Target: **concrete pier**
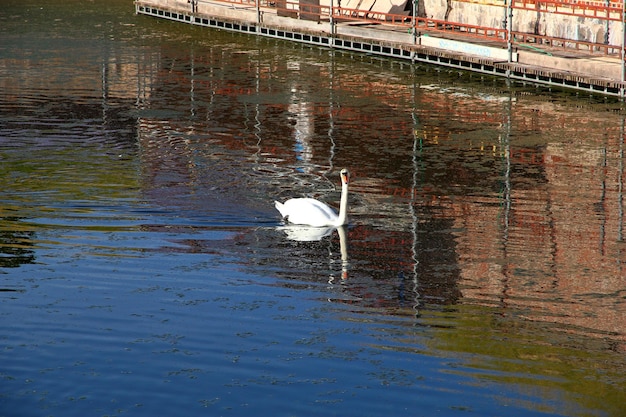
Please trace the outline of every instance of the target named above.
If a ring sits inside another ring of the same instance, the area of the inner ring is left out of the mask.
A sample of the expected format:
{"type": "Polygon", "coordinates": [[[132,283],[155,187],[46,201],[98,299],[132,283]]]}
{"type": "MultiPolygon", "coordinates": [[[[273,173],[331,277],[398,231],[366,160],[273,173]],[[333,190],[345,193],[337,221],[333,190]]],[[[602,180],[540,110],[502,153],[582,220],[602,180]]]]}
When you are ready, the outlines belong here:
{"type": "Polygon", "coordinates": [[[411,20],[410,15],[402,22],[344,19],[318,11],[316,19],[303,19],[296,10],[292,14],[280,12],[280,8],[272,7],[275,3],[257,4],[213,1],[151,0],[139,0],[135,2],[136,13],[185,23],[275,38],[399,59],[425,63],[508,78],[513,80],[560,87],[623,98],[626,94],[626,83],[623,79],[624,68],[621,55],[616,53],[594,54],[576,49],[557,48],[544,45],[540,48],[518,43],[513,47],[502,39],[473,36],[460,32],[431,30],[427,27],[420,27],[418,31],[407,27],[406,20],[411,20]]]}

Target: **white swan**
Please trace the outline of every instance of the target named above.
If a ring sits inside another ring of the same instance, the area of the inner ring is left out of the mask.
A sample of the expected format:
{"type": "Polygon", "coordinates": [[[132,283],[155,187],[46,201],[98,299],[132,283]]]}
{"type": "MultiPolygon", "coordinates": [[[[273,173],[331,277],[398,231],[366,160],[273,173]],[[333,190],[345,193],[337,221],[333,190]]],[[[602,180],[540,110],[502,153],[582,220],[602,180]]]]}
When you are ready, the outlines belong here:
{"type": "Polygon", "coordinates": [[[347,225],[347,219],[348,188],[349,178],[349,173],[347,169],[342,169],[340,173],[342,184],[341,196],[339,214],[327,205],[315,199],[309,198],[298,198],[290,199],[282,203],[275,201],[275,206],[285,220],[293,224],[306,225],[315,227],[338,226],[347,225]]]}

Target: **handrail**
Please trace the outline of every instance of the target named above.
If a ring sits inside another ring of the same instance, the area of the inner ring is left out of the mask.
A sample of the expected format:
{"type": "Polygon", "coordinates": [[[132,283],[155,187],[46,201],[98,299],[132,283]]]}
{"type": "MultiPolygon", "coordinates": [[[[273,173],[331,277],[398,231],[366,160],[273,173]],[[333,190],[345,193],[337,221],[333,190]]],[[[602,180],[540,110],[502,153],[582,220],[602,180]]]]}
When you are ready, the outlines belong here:
{"type": "MultiPolygon", "coordinates": [[[[554,13],[581,17],[600,18],[604,18],[608,20],[621,20],[621,15],[623,6],[621,1],[585,0],[512,0],[511,8],[532,11],[542,11],[548,13],[554,13]]],[[[460,2],[478,4],[504,8],[507,7],[507,2],[500,0],[454,0],[460,2]]]]}
{"type": "Polygon", "coordinates": [[[620,53],[620,46],[584,41],[577,41],[561,38],[557,38],[520,32],[513,32],[514,39],[517,44],[525,43],[534,44],[538,44],[566,50],[569,49],[574,49],[578,51],[586,51],[592,54],[596,51],[601,51],[606,55],[620,53]]]}
{"type": "MultiPolygon", "coordinates": [[[[396,14],[334,6],[331,11],[331,7],[312,4],[302,4],[297,0],[259,0],[259,4],[254,0],[209,0],[212,2],[230,3],[269,8],[293,14],[295,19],[316,17],[320,20],[329,19],[331,14],[335,22],[357,22],[369,24],[383,24],[396,26],[427,33],[437,32],[451,36],[468,36],[485,40],[499,42],[507,42],[507,29],[481,26],[423,17],[414,17],[404,14],[396,14]]],[[[622,46],[610,44],[559,38],[523,32],[513,31],[512,36],[513,46],[527,44],[541,45],[568,50],[586,51],[591,54],[602,53],[606,55],[621,53],[622,46]]],[[[607,20],[617,20],[610,13],[616,14],[619,10],[621,21],[622,3],[614,1],[605,2],[590,0],[513,0],[511,7],[521,9],[537,11],[536,7],[576,7],[582,10],[603,10],[608,16],[597,18],[607,20]]],[[[477,0],[458,0],[456,1],[475,2],[477,0]]],[[[597,17],[589,15],[583,15],[590,18],[597,17]]],[[[202,2],[210,2],[207,0],[198,0],[202,2]]],[[[543,10],[547,13],[556,12],[543,10]]],[[[582,16],[577,14],[570,14],[574,16],[582,16]]]]}
{"type": "Polygon", "coordinates": [[[612,21],[622,21],[622,4],[614,2],[604,3],[593,1],[585,1],[555,0],[513,0],[512,7],[516,9],[541,12],[580,17],[594,18],[612,21]]]}

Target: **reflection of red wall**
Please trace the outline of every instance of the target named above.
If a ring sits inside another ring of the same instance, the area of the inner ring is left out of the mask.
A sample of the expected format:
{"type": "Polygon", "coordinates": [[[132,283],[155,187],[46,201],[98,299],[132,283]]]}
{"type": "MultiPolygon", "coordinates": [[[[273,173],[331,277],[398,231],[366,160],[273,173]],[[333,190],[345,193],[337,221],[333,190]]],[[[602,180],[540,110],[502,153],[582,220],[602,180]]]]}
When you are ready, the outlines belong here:
{"type": "MultiPolygon", "coordinates": [[[[607,166],[602,156],[593,151],[581,156],[579,147],[548,145],[543,154],[538,152],[533,155],[524,152],[518,161],[540,165],[547,182],[542,187],[526,190],[513,186],[510,197],[511,206],[508,212],[504,205],[480,206],[471,201],[462,202],[464,214],[456,217],[460,227],[467,231],[458,238],[459,261],[462,274],[462,290],[465,297],[492,305],[509,305],[528,312],[528,319],[558,323],[559,330],[569,332],[594,333],[626,342],[626,303],[617,304],[615,295],[624,292],[626,248],[620,241],[620,233],[622,229],[620,183],[621,168],[612,163],[607,166]]],[[[516,178],[510,179],[514,185],[516,178]]]]}
{"type": "MultiPolygon", "coordinates": [[[[626,306],[615,303],[625,286],[623,267],[626,257],[621,238],[621,189],[620,144],[614,139],[620,132],[598,114],[588,114],[585,109],[560,109],[558,104],[540,101],[527,104],[521,99],[484,98],[465,95],[460,98],[448,92],[391,82],[373,74],[329,73],[329,67],[311,65],[302,69],[295,82],[313,131],[310,139],[311,165],[326,168],[332,158],[333,167],[350,166],[354,176],[353,188],[357,201],[353,210],[356,218],[375,223],[378,228],[352,228],[351,249],[354,258],[372,260],[370,270],[386,281],[379,286],[371,282],[355,289],[379,305],[392,306],[395,295],[389,281],[397,273],[414,268],[409,201],[414,197],[416,211],[432,209],[425,217],[442,221],[437,232],[449,239],[444,243],[454,256],[430,262],[452,263],[455,269],[443,277],[449,300],[459,278],[463,297],[477,302],[527,311],[529,319],[555,322],[567,331],[588,331],[615,333],[622,342],[626,334],[626,306]],[[454,155],[453,163],[424,160],[418,183],[413,185],[413,149],[416,135],[425,148],[423,157],[454,155]],[[308,103],[306,90],[327,91],[332,108],[317,95],[308,103]],[[306,71],[315,72],[313,79],[329,80],[326,85],[307,86],[306,71]],[[474,158],[484,171],[457,162],[464,157],[474,158]],[[484,180],[480,193],[469,195],[464,188],[484,180]],[[341,107],[342,95],[367,104],[341,107]],[[331,126],[336,148],[331,152],[329,133],[331,126]],[[509,179],[502,172],[505,164],[511,164],[509,179]]],[[[202,107],[197,113],[211,113],[211,125],[199,117],[192,129],[220,146],[250,154],[257,153],[270,174],[276,166],[294,167],[298,164],[294,150],[294,131],[283,89],[272,90],[273,72],[286,64],[277,58],[270,66],[241,66],[240,71],[259,84],[253,89],[225,79],[198,80],[194,85],[196,97],[215,97],[218,113],[202,107]],[[258,127],[232,127],[233,114],[241,111],[244,96],[259,102],[258,127]],[[211,126],[221,126],[219,133],[211,132],[211,126]]],[[[191,76],[181,70],[177,76],[175,88],[191,83],[191,76]]],[[[424,245],[432,236],[422,234],[417,256],[427,256],[424,245]]],[[[218,57],[196,57],[196,66],[208,65],[218,57]]],[[[171,130],[183,132],[191,127],[172,122],[171,130]]],[[[430,280],[427,258],[419,266],[430,280]]],[[[422,291],[436,297],[438,289],[434,285],[422,291]]],[[[159,76],[173,77],[169,68],[159,76]]],[[[154,87],[168,89],[168,81],[154,87]]],[[[152,164],[160,164],[157,154],[152,164]]],[[[185,171],[184,157],[179,162],[185,171]]]]}

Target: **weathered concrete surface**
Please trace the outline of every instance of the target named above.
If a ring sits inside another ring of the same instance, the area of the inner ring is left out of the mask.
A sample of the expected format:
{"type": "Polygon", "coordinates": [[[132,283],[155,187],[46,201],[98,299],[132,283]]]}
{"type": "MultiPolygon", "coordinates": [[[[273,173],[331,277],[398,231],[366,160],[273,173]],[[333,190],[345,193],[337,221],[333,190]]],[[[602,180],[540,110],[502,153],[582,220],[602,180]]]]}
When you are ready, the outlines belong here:
{"type": "MultiPolygon", "coordinates": [[[[334,27],[334,36],[338,39],[360,40],[387,45],[401,46],[402,48],[435,56],[490,64],[522,74],[531,74],[530,78],[522,77],[533,82],[533,76],[539,75],[556,79],[571,80],[604,88],[608,87],[620,89],[620,96],[626,91],[626,84],[622,80],[622,62],[620,56],[597,55],[553,48],[544,45],[536,46],[517,43],[509,61],[506,42],[483,39],[455,33],[441,32],[423,33],[415,38],[408,28],[383,23],[377,24],[340,21],[334,27]],[[446,39],[465,46],[461,48],[451,48],[446,39]],[[443,40],[443,44],[429,37],[443,40]]],[[[319,21],[300,19],[278,15],[275,8],[257,8],[253,6],[215,2],[200,2],[194,16],[208,17],[250,25],[324,36],[330,36],[331,26],[328,19],[319,21]]],[[[142,0],[135,3],[142,5],[168,9],[180,13],[189,13],[190,7],[186,0],[142,0]]]]}
{"type": "MultiPolygon", "coordinates": [[[[622,32],[622,23],[618,21],[607,21],[592,17],[570,16],[539,11],[513,9],[512,27],[513,31],[573,40],[603,43],[607,37],[610,45],[621,46],[623,37],[622,32]]],[[[508,11],[503,0],[482,0],[474,2],[446,0],[421,0],[426,16],[435,19],[471,25],[498,28],[504,28],[504,23],[508,17],[508,11]]],[[[181,10],[190,10],[189,0],[153,0],[152,3],[160,7],[181,10]]],[[[387,10],[380,10],[385,12],[401,14],[407,0],[389,0],[387,10]]],[[[213,3],[204,2],[198,2],[197,13],[205,13],[217,6],[213,3]]],[[[240,12],[244,6],[238,4],[236,8],[227,4],[224,8],[240,12]]],[[[319,5],[330,6],[330,0],[321,0],[319,5]]],[[[343,0],[342,5],[349,8],[352,4],[347,0],[343,0]]],[[[335,6],[339,4],[339,0],[334,0],[335,6]]],[[[610,15],[619,20],[620,16],[610,15]]],[[[299,20],[301,25],[304,20],[299,20]]]]}
{"type": "Polygon", "coordinates": [[[603,78],[617,81],[621,80],[622,67],[620,61],[614,58],[603,56],[596,56],[580,57],[572,56],[568,57],[552,56],[545,54],[536,53],[520,50],[518,62],[525,65],[540,67],[555,72],[559,71],[603,78]]]}
{"type": "MultiPolygon", "coordinates": [[[[619,14],[612,13],[611,17],[619,21],[607,21],[592,17],[570,16],[562,14],[556,14],[543,11],[513,9],[512,31],[573,40],[603,43],[607,34],[610,45],[620,46],[622,42],[622,25],[619,14]]],[[[465,24],[496,28],[505,28],[504,23],[508,16],[508,12],[504,1],[484,0],[475,2],[436,0],[423,0],[426,16],[436,19],[465,24]]],[[[561,5],[561,10],[566,9],[561,5]]]]}

